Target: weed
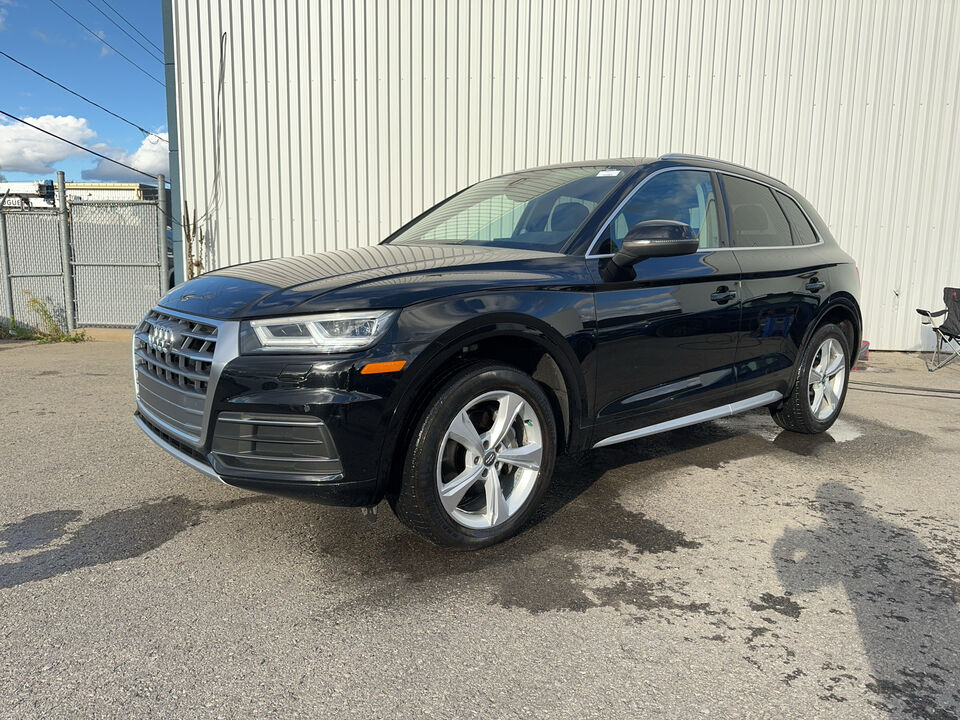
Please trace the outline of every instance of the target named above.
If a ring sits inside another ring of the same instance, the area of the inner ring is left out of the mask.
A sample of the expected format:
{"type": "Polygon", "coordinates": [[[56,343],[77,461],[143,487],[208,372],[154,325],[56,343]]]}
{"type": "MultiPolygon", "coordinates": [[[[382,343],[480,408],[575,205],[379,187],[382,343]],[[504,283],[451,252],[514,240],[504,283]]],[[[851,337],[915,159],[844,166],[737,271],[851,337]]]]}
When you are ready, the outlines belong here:
{"type": "Polygon", "coordinates": [[[18,325],[13,318],[9,318],[6,324],[0,323],[0,340],[33,340],[37,339],[36,333],[32,329],[18,325]]]}
{"type": "Polygon", "coordinates": [[[78,343],[88,339],[84,330],[76,330],[72,332],[66,332],[54,316],[45,302],[28,291],[24,291],[28,296],[27,305],[38,317],[40,321],[40,329],[34,333],[32,338],[40,344],[67,342],[78,343]]]}

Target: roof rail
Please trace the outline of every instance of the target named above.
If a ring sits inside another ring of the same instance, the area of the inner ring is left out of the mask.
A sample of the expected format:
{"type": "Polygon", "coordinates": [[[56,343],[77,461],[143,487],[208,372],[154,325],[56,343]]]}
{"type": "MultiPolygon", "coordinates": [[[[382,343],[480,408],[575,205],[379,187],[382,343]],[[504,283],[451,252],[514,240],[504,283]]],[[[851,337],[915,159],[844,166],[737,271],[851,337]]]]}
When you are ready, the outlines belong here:
{"type": "Polygon", "coordinates": [[[779,179],[750,167],[729,161],[702,155],[683,153],[667,153],[660,156],[660,160],[697,160],[706,161],[744,170],[751,172],[782,183],[779,179]]]}

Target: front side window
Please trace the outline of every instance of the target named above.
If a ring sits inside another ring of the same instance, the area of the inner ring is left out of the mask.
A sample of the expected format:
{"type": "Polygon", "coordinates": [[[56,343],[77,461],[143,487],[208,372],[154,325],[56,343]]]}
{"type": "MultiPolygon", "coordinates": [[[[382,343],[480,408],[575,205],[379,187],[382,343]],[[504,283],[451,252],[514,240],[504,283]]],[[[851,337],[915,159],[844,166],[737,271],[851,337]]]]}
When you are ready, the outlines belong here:
{"type": "Polygon", "coordinates": [[[512,174],[480,182],[432,210],[409,227],[390,239],[390,243],[416,245],[474,245],[552,251],[559,251],[585,222],[596,207],[623,179],[625,173],[620,170],[593,166],[536,170],[512,174]]]}
{"type": "Polygon", "coordinates": [[[782,247],[794,245],[789,223],[771,189],[764,185],[733,176],[723,176],[723,186],[730,219],[730,238],[733,246],[746,248],[757,247],[782,247]]]}
{"type": "Polygon", "coordinates": [[[682,222],[689,225],[699,234],[700,248],[720,248],[719,226],[716,196],[710,174],[702,171],[677,170],[660,173],[645,181],[618,213],[613,217],[593,253],[601,255],[615,253],[620,249],[629,229],[638,223],[650,220],[666,220],[682,222]]]}

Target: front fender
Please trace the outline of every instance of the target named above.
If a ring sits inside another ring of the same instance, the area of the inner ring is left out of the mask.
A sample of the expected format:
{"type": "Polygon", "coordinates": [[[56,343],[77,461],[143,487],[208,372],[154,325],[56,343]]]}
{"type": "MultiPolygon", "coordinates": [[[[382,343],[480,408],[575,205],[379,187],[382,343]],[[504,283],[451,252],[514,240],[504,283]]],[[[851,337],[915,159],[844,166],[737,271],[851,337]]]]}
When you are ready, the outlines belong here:
{"type": "Polygon", "coordinates": [[[560,290],[530,290],[505,293],[491,293],[445,298],[405,308],[397,321],[397,332],[413,359],[404,371],[388,406],[395,408],[384,426],[385,440],[381,454],[379,475],[382,481],[388,478],[391,464],[398,449],[396,444],[404,435],[419,408],[419,401],[429,385],[443,382],[445,371],[455,369],[450,361],[466,347],[490,338],[514,337],[535,343],[551,356],[559,368],[568,390],[571,415],[571,446],[578,447],[586,420],[592,418],[595,336],[595,313],[592,293],[588,291],[560,290]]]}

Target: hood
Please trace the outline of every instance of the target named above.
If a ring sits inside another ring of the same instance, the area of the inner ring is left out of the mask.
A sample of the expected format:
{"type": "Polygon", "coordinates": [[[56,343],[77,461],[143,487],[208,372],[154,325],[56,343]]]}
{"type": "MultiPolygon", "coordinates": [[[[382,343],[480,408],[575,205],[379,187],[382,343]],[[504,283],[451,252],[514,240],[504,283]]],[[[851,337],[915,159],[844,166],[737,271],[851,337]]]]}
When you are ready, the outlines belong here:
{"type": "Polygon", "coordinates": [[[516,287],[570,282],[571,268],[585,269],[582,259],[555,253],[471,246],[418,246],[389,244],[295,257],[255,262],[225,268],[207,273],[172,290],[159,303],[166,308],[203,316],[222,319],[383,307],[401,307],[435,297],[495,287],[516,287]]]}

